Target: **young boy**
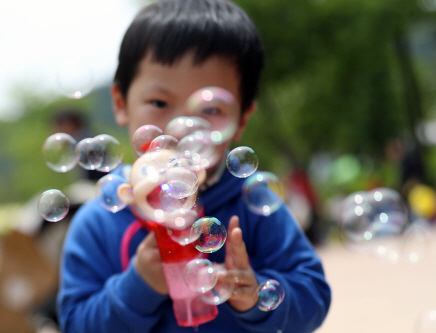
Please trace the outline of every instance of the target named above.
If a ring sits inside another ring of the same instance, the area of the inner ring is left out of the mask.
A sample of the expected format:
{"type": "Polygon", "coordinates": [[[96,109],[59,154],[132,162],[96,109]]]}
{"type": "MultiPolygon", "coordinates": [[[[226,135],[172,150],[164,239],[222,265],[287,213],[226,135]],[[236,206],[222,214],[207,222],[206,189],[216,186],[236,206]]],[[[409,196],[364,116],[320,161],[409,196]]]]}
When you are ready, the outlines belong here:
{"type": "MultiPolygon", "coordinates": [[[[239,123],[232,140],[238,140],[256,107],[254,102],[263,61],[263,49],[257,32],[252,22],[240,8],[225,0],[162,0],[146,7],[136,17],[126,33],[120,49],[119,62],[112,90],[115,117],[119,126],[128,126],[130,137],[141,125],[152,124],[163,129],[174,118],[185,115],[184,102],[196,90],[211,86],[224,88],[235,96],[239,103],[239,123]]],[[[213,320],[199,327],[203,332],[311,332],[321,325],[329,308],[330,294],[319,258],[285,207],[266,217],[250,213],[241,197],[241,188],[244,180],[233,176],[223,167],[231,139],[218,147],[222,162],[208,171],[205,190],[201,194],[205,216],[215,217],[227,227],[228,237],[225,247],[209,256],[212,262],[222,263],[235,281],[234,293],[227,302],[218,306],[220,314],[213,320]],[[285,290],[285,298],[278,308],[269,312],[260,311],[257,305],[256,290],[260,283],[269,279],[277,280],[285,290]]],[[[162,263],[154,233],[141,228],[133,237],[129,246],[130,263],[124,272],[119,254],[123,236],[135,217],[129,207],[115,214],[103,210],[95,200],[81,208],[74,218],[65,244],[58,301],[60,322],[63,332],[192,332],[193,328],[179,327],[175,319],[162,267],[162,263]]],[[[215,109],[208,114],[208,120],[213,123],[232,116],[215,109]]]]}

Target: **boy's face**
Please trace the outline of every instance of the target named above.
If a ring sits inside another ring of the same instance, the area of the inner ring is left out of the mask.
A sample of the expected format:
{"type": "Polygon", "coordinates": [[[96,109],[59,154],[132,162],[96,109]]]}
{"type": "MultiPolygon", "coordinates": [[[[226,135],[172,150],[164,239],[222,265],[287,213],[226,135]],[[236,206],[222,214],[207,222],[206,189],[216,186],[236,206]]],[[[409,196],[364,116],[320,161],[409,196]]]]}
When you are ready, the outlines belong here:
{"type": "MultiPolygon", "coordinates": [[[[174,118],[188,115],[185,105],[186,101],[191,94],[200,88],[215,86],[223,88],[233,94],[240,106],[241,99],[239,89],[240,79],[234,64],[222,57],[212,56],[200,64],[193,64],[193,54],[187,53],[177,62],[169,66],[154,62],[149,55],[140,62],[138,73],[131,84],[126,97],[122,95],[115,85],[112,89],[112,93],[115,117],[119,126],[128,126],[130,138],[141,125],[155,125],[162,129],[174,118]]],[[[248,120],[255,109],[255,104],[242,115],[239,108],[233,112],[239,112],[238,118],[239,120],[236,132],[232,139],[221,144],[218,148],[220,159],[222,159],[232,140],[239,140],[248,120]]],[[[213,128],[214,117],[207,117],[213,128]]],[[[222,121],[218,117],[215,121],[222,121]]]]}

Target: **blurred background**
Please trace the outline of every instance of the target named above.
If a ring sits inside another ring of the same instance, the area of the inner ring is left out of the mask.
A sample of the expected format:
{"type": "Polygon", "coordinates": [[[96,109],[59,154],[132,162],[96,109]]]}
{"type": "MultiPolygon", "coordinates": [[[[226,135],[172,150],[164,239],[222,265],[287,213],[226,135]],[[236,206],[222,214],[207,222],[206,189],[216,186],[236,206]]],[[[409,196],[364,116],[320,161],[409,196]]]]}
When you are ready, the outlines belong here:
{"type": "MultiPolygon", "coordinates": [[[[253,117],[239,145],[251,146],[258,155],[261,169],[275,173],[286,188],[285,201],[324,260],[327,277],[332,285],[334,299],[329,317],[318,332],[407,332],[424,333],[416,325],[423,315],[428,322],[436,321],[436,313],[427,312],[436,305],[434,281],[436,277],[433,224],[436,213],[436,19],[436,0],[235,0],[255,21],[265,45],[267,62],[262,81],[258,112],[253,117]],[[341,245],[338,229],[340,202],[355,191],[367,191],[384,186],[397,191],[411,208],[411,218],[425,224],[426,253],[417,264],[396,264],[352,252],[341,245]],[[403,304],[403,308],[392,310],[393,304],[403,304]]],[[[76,0],[74,5],[52,0],[34,2],[20,0],[0,4],[0,238],[0,332],[56,332],[56,325],[43,309],[50,304],[50,296],[56,291],[59,250],[71,216],[80,204],[94,196],[95,181],[102,175],[87,174],[75,169],[68,173],[54,173],[45,164],[40,150],[46,138],[55,132],[66,132],[77,138],[106,133],[115,136],[124,147],[124,163],[132,163],[134,157],[125,129],[117,128],[113,119],[109,89],[116,66],[118,48],[125,30],[135,14],[148,1],[130,0],[76,0]],[[68,193],[72,206],[66,220],[48,227],[37,214],[36,203],[41,193],[49,188],[58,188],[68,193]],[[82,95],[70,95],[63,78],[72,75],[82,83],[82,95]]]]}

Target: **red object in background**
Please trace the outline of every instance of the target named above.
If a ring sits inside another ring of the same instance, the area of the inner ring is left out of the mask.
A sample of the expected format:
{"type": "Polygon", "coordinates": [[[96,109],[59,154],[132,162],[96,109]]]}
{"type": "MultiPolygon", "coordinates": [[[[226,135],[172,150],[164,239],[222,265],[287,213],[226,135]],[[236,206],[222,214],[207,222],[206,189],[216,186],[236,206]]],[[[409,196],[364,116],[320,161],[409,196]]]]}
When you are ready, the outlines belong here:
{"type": "Polygon", "coordinates": [[[315,192],[308,176],[305,170],[301,169],[295,169],[292,173],[287,180],[286,185],[288,190],[303,194],[303,196],[307,199],[311,206],[312,210],[316,210],[317,206],[317,198],[315,192]]]}

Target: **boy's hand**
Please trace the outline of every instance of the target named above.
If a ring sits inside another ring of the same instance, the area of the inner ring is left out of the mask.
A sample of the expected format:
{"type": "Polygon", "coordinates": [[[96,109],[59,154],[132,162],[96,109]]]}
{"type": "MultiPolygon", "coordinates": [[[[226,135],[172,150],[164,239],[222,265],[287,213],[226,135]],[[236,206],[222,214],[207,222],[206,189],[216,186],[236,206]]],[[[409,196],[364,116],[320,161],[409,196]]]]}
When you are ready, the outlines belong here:
{"type": "Polygon", "coordinates": [[[134,263],[135,267],[142,278],[150,287],[160,294],[165,295],[169,292],[163,270],[162,262],[156,239],[154,232],[150,232],[138,246],[134,263]]]}
{"type": "Polygon", "coordinates": [[[226,243],[226,248],[225,267],[228,271],[227,278],[235,282],[235,288],[233,294],[228,301],[231,306],[236,310],[242,312],[249,310],[256,305],[258,299],[257,294],[258,282],[249,262],[249,258],[247,253],[245,244],[242,237],[242,231],[239,227],[239,218],[236,216],[232,216],[229,222],[228,233],[228,237],[226,243]]]}

